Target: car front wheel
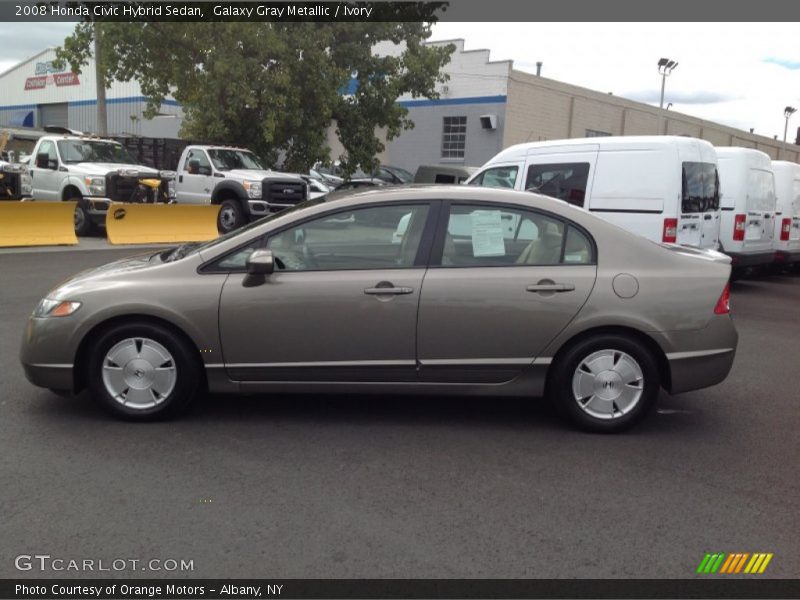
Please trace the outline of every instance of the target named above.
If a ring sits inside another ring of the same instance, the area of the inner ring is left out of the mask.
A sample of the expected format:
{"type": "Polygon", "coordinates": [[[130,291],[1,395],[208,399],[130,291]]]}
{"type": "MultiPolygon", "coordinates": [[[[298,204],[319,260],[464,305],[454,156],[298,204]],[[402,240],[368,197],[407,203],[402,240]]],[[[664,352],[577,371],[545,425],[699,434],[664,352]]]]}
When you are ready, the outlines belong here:
{"type": "Polygon", "coordinates": [[[659,393],[660,381],[658,365],[649,348],[634,338],[620,335],[598,335],[584,340],[571,347],[558,359],[551,383],[558,409],[580,427],[586,430],[598,432],[617,432],[629,428],[645,416],[654,403],[659,393]]]}
{"type": "Polygon", "coordinates": [[[154,420],[174,416],[182,410],[194,399],[200,388],[200,367],[188,343],[167,328],[154,324],[126,324],[113,327],[102,334],[94,345],[88,364],[88,385],[92,395],[116,416],[129,420],[154,420]]]}

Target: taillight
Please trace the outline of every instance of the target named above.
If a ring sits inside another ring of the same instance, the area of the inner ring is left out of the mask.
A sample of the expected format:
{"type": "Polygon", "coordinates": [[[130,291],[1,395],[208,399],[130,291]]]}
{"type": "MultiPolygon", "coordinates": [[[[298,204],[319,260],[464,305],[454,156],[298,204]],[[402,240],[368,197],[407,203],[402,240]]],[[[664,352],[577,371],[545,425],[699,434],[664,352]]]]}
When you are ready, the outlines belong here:
{"type": "Polygon", "coordinates": [[[745,229],[746,215],[742,214],[735,215],[733,238],[734,241],[744,241],[745,229]]]}
{"type": "Polygon", "coordinates": [[[722,293],[718,300],[714,309],[714,314],[726,314],[730,313],[730,284],[726,283],[722,293]]]}
{"type": "Polygon", "coordinates": [[[662,241],[665,243],[675,243],[677,240],[677,232],[678,220],[674,218],[665,218],[663,224],[663,228],[662,241]]]}
{"type": "Polygon", "coordinates": [[[792,220],[787,218],[788,219],[783,219],[781,224],[780,239],[782,241],[788,241],[790,237],[790,231],[792,223],[792,220]]]}

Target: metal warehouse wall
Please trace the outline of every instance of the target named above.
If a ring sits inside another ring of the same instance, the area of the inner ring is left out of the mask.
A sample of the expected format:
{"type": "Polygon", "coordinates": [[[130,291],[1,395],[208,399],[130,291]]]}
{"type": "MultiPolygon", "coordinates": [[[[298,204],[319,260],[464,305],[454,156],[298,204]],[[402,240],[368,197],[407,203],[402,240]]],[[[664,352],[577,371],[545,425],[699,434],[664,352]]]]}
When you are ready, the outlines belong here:
{"type": "Polygon", "coordinates": [[[509,77],[503,147],[531,141],[585,137],[588,131],[602,132],[614,135],[687,135],[707,140],[717,146],[738,146],[755,148],[768,154],[771,158],[800,162],[800,147],[788,142],[784,149],[784,142],[672,111],[668,111],[630,100],[518,71],[512,70],[509,77]]]}
{"type": "MultiPolygon", "coordinates": [[[[40,105],[59,103],[68,103],[68,127],[82,131],[96,132],[96,84],[92,59],[77,76],[77,84],[66,83],[57,77],[67,75],[70,71],[57,72],[47,65],[56,58],[55,49],[47,49],[32,57],[0,75],[0,126],[10,126],[13,120],[28,112],[34,112],[34,127],[42,127],[40,105]],[[44,77],[43,87],[37,87],[33,85],[44,77]]],[[[145,106],[140,86],[136,81],[122,82],[114,81],[106,92],[108,105],[107,109],[109,134],[129,134],[158,137],[178,137],[180,118],[166,116],[146,121],[141,114],[145,106]]],[[[170,99],[161,106],[160,113],[182,116],[182,111],[175,101],[170,99]]]]}

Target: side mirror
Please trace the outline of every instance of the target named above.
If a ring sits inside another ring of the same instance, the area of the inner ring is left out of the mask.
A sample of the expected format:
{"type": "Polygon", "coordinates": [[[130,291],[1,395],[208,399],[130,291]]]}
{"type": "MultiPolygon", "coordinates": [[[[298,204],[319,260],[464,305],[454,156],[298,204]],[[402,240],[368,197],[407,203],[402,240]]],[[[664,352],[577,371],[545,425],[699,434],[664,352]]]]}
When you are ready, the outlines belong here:
{"type": "Polygon", "coordinates": [[[271,250],[256,250],[248,257],[246,265],[248,274],[255,275],[268,275],[273,273],[275,267],[273,254],[271,250]]]}
{"type": "Polygon", "coordinates": [[[199,160],[195,159],[188,160],[187,171],[190,174],[199,174],[200,166],[199,160]]]}
{"type": "Polygon", "coordinates": [[[50,156],[46,153],[40,153],[36,155],[36,167],[46,169],[53,169],[56,167],[51,165],[50,156]]]}

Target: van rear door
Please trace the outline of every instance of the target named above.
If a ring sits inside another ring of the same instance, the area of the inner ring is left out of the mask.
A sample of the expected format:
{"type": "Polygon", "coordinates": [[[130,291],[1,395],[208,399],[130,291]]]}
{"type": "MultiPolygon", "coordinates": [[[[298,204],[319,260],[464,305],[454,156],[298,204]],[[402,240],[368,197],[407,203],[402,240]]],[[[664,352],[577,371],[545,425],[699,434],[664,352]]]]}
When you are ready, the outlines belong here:
{"type": "Polygon", "coordinates": [[[718,245],[720,226],[720,192],[719,179],[716,164],[708,162],[683,161],[682,166],[682,190],[680,211],[676,228],[676,243],[683,245],[716,249],[718,245]]]}
{"type": "Polygon", "coordinates": [[[746,215],[744,237],[744,250],[749,252],[756,251],[767,251],[771,250],[774,233],[774,224],[776,200],[773,172],[767,170],[750,168],[748,174],[746,204],[746,215]]]}

